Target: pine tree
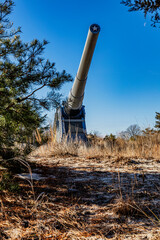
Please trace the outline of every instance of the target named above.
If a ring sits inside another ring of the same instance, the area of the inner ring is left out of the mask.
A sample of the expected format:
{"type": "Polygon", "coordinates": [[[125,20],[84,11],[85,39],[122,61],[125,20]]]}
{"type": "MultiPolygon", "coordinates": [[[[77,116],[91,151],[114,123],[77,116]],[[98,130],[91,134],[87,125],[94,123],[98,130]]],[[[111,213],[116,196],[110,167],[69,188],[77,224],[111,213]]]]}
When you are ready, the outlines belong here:
{"type": "Polygon", "coordinates": [[[46,116],[42,116],[42,109],[44,108],[49,110],[51,107],[55,107],[59,102],[61,96],[59,92],[60,88],[65,82],[72,81],[72,77],[64,71],[60,73],[55,69],[55,63],[51,63],[49,60],[45,60],[42,55],[48,42],[45,39],[42,43],[39,40],[35,39],[29,43],[25,43],[22,41],[20,36],[21,32],[20,28],[14,30],[13,25],[9,19],[10,15],[13,10],[14,4],[13,0],[4,0],[0,5],[0,100],[0,150],[12,145],[14,145],[14,142],[24,141],[27,137],[32,135],[32,132],[44,122],[46,116]],[[48,93],[46,98],[38,98],[36,94],[38,90],[48,88],[48,93]]]}
{"type": "Polygon", "coordinates": [[[156,127],[159,132],[160,130],[160,113],[156,112],[156,116],[155,117],[156,120],[155,129],[156,127]]]}
{"type": "Polygon", "coordinates": [[[151,26],[156,27],[157,24],[160,24],[160,0],[132,0],[122,0],[121,4],[123,4],[128,7],[129,7],[129,11],[143,11],[146,18],[147,13],[150,13],[151,17],[151,22],[152,22],[151,26]]]}

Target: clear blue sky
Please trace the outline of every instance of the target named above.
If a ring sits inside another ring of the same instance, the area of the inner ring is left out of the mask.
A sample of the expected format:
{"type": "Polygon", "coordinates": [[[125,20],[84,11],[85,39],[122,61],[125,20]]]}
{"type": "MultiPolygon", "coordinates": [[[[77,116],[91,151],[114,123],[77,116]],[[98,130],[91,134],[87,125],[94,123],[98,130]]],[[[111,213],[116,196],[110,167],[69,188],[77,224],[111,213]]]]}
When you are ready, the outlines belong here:
{"type": "MultiPolygon", "coordinates": [[[[89,73],[85,93],[84,104],[86,108],[86,121],[88,132],[96,130],[103,135],[113,133],[115,134],[125,129],[132,124],[138,124],[143,128],[150,126],[153,127],[155,123],[155,112],[160,110],[160,29],[151,28],[149,18],[145,19],[142,12],[135,12],[129,13],[127,8],[120,4],[120,0],[101,0],[97,1],[93,0],[53,0],[16,0],[12,19],[16,26],[22,26],[22,36],[25,41],[30,41],[35,38],[48,40],[50,43],[47,47],[45,53],[45,57],[56,63],[56,68],[60,71],[64,69],[74,77],[76,74],[90,24],[97,23],[101,26],[101,29],[89,73]]],[[[67,84],[62,88],[62,93],[67,97],[72,84],[67,84]]],[[[54,120],[54,112],[49,112],[48,116],[50,120],[54,120]]]]}

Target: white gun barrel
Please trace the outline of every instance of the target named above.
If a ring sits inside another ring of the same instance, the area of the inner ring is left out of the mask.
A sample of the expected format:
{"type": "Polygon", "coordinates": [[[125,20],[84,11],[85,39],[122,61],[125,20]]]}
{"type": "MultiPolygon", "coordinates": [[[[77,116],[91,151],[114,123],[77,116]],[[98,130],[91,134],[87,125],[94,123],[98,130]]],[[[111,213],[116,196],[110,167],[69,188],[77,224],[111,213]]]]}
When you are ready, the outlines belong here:
{"type": "Polygon", "coordinates": [[[76,77],[75,77],[73,85],[71,91],[70,91],[66,106],[65,108],[66,112],[68,112],[81,109],[84,96],[84,92],[87,78],[89,69],[94,51],[99,33],[100,31],[100,26],[97,24],[92,24],[89,29],[88,34],[83,52],[78,70],[76,77]]]}

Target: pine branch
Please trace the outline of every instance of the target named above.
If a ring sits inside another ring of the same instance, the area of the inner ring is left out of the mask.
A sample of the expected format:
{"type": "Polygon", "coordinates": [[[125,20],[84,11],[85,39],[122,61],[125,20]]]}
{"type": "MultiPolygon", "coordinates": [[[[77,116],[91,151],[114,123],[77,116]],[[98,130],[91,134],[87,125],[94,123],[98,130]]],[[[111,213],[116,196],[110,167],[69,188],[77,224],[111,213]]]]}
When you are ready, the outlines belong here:
{"type": "MultiPolygon", "coordinates": [[[[17,100],[17,104],[18,103],[22,102],[26,100],[30,97],[36,92],[46,86],[46,84],[43,84],[43,85],[35,90],[27,96],[23,98],[17,100]]],[[[7,110],[16,105],[16,103],[12,103],[6,108],[4,109],[7,110]]]]}

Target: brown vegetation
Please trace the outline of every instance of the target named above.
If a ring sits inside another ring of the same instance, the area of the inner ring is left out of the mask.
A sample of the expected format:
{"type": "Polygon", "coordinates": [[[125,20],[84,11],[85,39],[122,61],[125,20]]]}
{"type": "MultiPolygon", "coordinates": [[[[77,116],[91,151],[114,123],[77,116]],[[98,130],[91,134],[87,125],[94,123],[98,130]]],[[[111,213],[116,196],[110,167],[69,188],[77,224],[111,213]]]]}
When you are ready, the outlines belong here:
{"type": "MultiPolygon", "coordinates": [[[[48,144],[43,145],[34,152],[34,154],[36,153],[39,155],[49,155],[53,156],[62,155],[62,156],[67,155],[71,155],[89,158],[97,157],[102,158],[109,156],[114,156],[118,158],[123,157],[141,158],[150,159],[148,158],[160,159],[160,132],[144,131],[144,135],[138,136],[134,139],[131,138],[128,140],[119,137],[115,138],[109,137],[104,139],[96,136],[90,135],[88,137],[89,140],[87,144],[81,143],[79,141],[75,142],[70,141],[68,143],[67,138],[60,144],[56,143],[52,131],[48,134],[50,135],[49,139],[48,144]]],[[[41,143],[41,139],[38,133],[39,142],[41,143]]]]}
{"type": "MultiPolygon", "coordinates": [[[[7,180],[8,184],[2,184],[1,195],[1,199],[0,228],[1,232],[0,239],[54,239],[102,239],[122,239],[143,239],[154,240],[159,239],[160,231],[160,183],[160,164],[159,134],[153,134],[153,135],[136,137],[136,140],[124,140],[119,138],[115,140],[107,138],[106,140],[91,136],[88,146],[82,143],[69,142],[65,141],[59,144],[54,141],[54,136],[51,134],[51,140],[47,144],[43,145],[30,154],[28,161],[30,165],[21,159],[20,163],[26,166],[26,170],[23,174],[14,176],[19,187],[14,187],[12,192],[6,186],[12,186],[13,182],[11,177],[7,180]]],[[[2,182],[6,181],[2,174],[2,182]]]]}

